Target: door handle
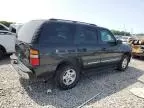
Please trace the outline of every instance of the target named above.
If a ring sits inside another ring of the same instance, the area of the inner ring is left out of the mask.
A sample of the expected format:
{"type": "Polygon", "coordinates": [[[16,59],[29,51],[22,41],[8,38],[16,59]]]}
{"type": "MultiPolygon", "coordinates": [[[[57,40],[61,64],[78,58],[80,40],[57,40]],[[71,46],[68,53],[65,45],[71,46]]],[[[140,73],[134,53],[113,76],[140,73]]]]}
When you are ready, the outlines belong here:
{"type": "Polygon", "coordinates": [[[87,52],[87,49],[85,48],[78,48],[77,51],[80,52],[87,52]]]}
{"type": "Polygon", "coordinates": [[[61,54],[68,53],[67,50],[59,50],[57,48],[55,52],[58,54],[61,54]]]}
{"type": "Polygon", "coordinates": [[[102,51],[106,51],[106,48],[102,48],[102,51]]]}

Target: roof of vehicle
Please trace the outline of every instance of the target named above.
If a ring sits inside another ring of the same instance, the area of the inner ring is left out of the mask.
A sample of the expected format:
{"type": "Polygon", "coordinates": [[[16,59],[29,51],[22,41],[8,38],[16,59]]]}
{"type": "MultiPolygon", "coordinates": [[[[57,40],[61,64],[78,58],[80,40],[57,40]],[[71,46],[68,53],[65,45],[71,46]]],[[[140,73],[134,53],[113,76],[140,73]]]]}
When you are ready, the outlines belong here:
{"type": "Polygon", "coordinates": [[[18,40],[20,40],[24,41],[28,43],[30,43],[34,35],[38,33],[39,30],[44,23],[51,22],[59,22],[72,24],[76,24],[87,25],[88,26],[101,28],[106,29],[106,28],[96,26],[98,25],[83,22],[77,21],[68,20],[60,19],[43,19],[41,20],[32,20],[22,26],[20,30],[18,32],[18,40]]]}
{"type": "Polygon", "coordinates": [[[68,20],[62,19],[56,19],[52,18],[50,19],[46,19],[36,20],[32,20],[27,23],[31,23],[32,22],[36,24],[34,25],[38,25],[48,22],[59,22],[73,24],[77,24],[86,25],[99,28],[106,29],[108,29],[103,27],[98,26],[95,24],[88,23],[79,21],[68,20]]]}
{"type": "Polygon", "coordinates": [[[93,26],[97,26],[97,25],[84,22],[76,21],[71,20],[59,19],[52,19],[54,18],[48,20],[48,21],[61,22],[69,23],[76,24],[88,25],[93,26]]]}

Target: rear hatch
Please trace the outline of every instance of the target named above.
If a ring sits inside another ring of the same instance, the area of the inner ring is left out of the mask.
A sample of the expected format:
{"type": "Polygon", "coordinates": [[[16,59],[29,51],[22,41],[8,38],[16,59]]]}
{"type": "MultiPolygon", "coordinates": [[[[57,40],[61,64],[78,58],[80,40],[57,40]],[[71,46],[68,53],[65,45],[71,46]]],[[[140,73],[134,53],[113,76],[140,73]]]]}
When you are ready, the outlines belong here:
{"type": "Polygon", "coordinates": [[[36,63],[37,63],[39,57],[38,55],[38,51],[34,50],[31,51],[33,51],[32,53],[30,52],[32,48],[33,43],[34,45],[33,41],[36,36],[38,33],[40,26],[43,24],[44,20],[33,20],[35,21],[31,21],[23,25],[18,32],[17,36],[18,38],[16,42],[15,48],[16,52],[16,55],[19,60],[20,61],[25,65],[29,67],[36,63]]]}
{"type": "Polygon", "coordinates": [[[29,52],[30,48],[30,44],[22,42],[23,41],[19,41],[17,40],[15,47],[16,53],[15,54],[17,57],[19,61],[20,61],[25,65],[29,67],[30,67],[29,57],[30,53],[29,54],[30,50],[29,52]]]}

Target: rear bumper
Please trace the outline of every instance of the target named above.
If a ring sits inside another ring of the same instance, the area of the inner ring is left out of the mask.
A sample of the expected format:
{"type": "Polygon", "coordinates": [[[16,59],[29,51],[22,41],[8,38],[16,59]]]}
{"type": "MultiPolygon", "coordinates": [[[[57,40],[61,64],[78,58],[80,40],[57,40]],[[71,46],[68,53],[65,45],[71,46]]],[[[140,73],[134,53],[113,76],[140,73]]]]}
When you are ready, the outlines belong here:
{"type": "Polygon", "coordinates": [[[50,77],[54,75],[55,70],[56,66],[48,65],[40,66],[32,69],[32,70],[26,66],[20,61],[18,59],[16,55],[14,54],[10,56],[11,62],[11,64],[16,71],[17,71],[19,75],[25,78],[32,79],[34,79],[40,77],[44,77],[42,78],[46,77],[50,76],[50,77]]]}
{"type": "Polygon", "coordinates": [[[14,54],[10,56],[11,62],[11,64],[13,67],[18,73],[21,77],[23,77],[27,79],[31,79],[31,76],[29,75],[31,75],[35,76],[32,71],[33,70],[31,70],[27,67],[21,62],[20,62],[16,56],[14,55],[16,54],[14,54]]]}

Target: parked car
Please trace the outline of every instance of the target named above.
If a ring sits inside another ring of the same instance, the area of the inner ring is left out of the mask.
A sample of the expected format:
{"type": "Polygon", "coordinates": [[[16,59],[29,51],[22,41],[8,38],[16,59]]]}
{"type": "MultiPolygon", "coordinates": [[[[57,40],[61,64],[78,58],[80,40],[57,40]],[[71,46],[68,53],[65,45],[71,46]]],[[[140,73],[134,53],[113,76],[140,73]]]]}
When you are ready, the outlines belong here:
{"type": "Polygon", "coordinates": [[[13,67],[22,75],[28,74],[30,78],[33,76],[39,76],[45,73],[52,74],[55,80],[57,85],[62,89],[69,89],[73,87],[78,83],[80,75],[83,69],[90,69],[94,67],[101,67],[103,68],[107,66],[116,66],[119,70],[123,71],[127,68],[130,61],[131,55],[131,47],[127,45],[122,44],[122,42],[116,39],[112,33],[108,29],[94,25],[94,24],[85,23],[76,21],[63,20],[57,19],[51,19],[47,20],[34,20],[27,23],[22,26],[18,33],[18,40],[16,44],[16,53],[10,57],[12,62],[13,67]]]}
{"type": "Polygon", "coordinates": [[[122,40],[121,38],[122,42],[126,43],[130,43],[128,42],[133,38],[130,36],[122,36],[122,40]]]}
{"type": "Polygon", "coordinates": [[[10,24],[9,29],[9,31],[13,33],[17,33],[22,26],[22,24],[20,23],[13,23],[15,24],[10,24]]]}
{"type": "Polygon", "coordinates": [[[132,40],[132,37],[130,36],[125,36],[117,35],[115,36],[119,41],[120,39],[123,43],[128,44],[130,43],[128,42],[132,40]]]}
{"type": "Polygon", "coordinates": [[[15,34],[11,33],[9,30],[9,28],[0,23],[0,59],[2,59],[5,54],[9,54],[15,52],[15,44],[16,38],[15,34]]]}
{"type": "Polygon", "coordinates": [[[144,55],[144,36],[137,36],[133,37],[133,39],[134,40],[130,41],[132,48],[132,53],[133,57],[140,56],[138,57],[143,57],[144,55]]]}

